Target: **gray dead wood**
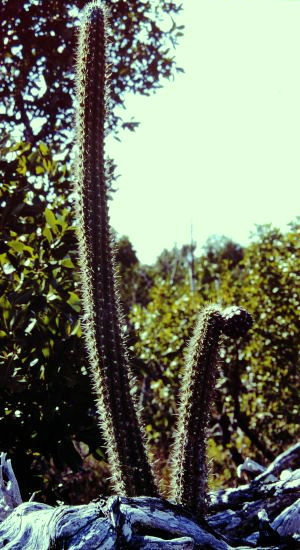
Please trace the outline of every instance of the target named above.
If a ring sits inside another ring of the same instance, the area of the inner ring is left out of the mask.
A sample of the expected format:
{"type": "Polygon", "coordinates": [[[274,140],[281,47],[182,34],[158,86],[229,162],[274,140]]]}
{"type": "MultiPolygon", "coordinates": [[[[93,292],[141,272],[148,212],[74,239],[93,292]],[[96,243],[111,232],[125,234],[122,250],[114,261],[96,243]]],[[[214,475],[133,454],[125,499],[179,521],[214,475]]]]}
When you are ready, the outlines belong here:
{"type": "Polygon", "coordinates": [[[300,444],[278,457],[264,472],[259,474],[251,483],[238,488],[212,493],[210,512],[205,520],[198,521],[188,512],[166,500],[148,497],[130,498],[115,496],[107,498],[81,506],[59,506],[54,508],[45,504],[34,502],[21,503],[20,491],[10,463],[3,452],[1,456],[0,469],[0,517],[3,521],[0,525],[0,548],[19,550],[54,550],[63,548],[67,550],[105,549],[186,550],[194,549],[219,550],[250,550],[250,548],[276,550],[292,550],[300,547],[300,470],[291,471],[300,461],[300,444]]]}
{"type": "Polygon", "coordinates": [[[0,521],[3,521],[11,512],[15,508],[22,503],[22,500],[20,492],[18,483],[15,477],[12,467],[10,459],[6,459],[6,453],[0,453],[0,521]]]}

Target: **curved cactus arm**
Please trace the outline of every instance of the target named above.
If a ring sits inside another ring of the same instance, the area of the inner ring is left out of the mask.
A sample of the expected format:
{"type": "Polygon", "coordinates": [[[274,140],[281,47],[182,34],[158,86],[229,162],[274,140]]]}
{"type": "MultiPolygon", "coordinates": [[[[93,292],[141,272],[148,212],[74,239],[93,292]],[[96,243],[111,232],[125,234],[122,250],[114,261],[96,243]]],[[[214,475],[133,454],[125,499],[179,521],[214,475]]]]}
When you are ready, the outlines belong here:
{"type": "Polygon", "coordinates": [[[232,337],[238,337],[246,333],[252,324],[251,317],[245,309],[234,307],[223,310],[217,305],[209,305],[204,308],[199,317],[191,340],[188,349],[186,366],[181,387],[177,426],[174,445],[171,456],[171,498],[186,507],[196,515],[201,517],[205,514],[207,506],[207,476],[206,453],[207,425],[209,418],[210,407],[213,395],[220,359],[219,350],[222,333],[232,337]]]}
{"type": "Polygon", "coordinates": [[[156,486],[147,455],[145,441],[142,432],[140,415],[133,398],[135,380],[130,368],[122,327],[122,317],[118,295],[113,244],[110,230],[107,201],[107,187],[105,175],[104,146],[104,128],[107,105],[107,65],[105,49],[106,37],[107,13],[102,3],[94,0],[84,8],[79,34],[77,60],[77,115],[76,122],[78,155],[76,180],[74,186],[76,196],[75,205],[78,223],[78,235],[79,257],[81,269],[81,289],[83,308],[83,326],[89,358],[90,371],[97,400],[97,409],[106,444],[112,475],[112,483],[117,493],[129,496],[147,495],[157,496],[156,486]]]}

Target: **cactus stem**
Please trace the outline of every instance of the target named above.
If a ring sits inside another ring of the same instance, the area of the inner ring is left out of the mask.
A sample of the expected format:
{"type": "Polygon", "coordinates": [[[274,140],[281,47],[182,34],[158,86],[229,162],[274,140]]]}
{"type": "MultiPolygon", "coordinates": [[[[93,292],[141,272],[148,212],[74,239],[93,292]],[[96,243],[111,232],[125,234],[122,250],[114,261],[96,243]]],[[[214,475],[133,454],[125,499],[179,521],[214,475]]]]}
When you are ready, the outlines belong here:
{"type": "Polygon", "coordinates": [[[246,333],[252,324],[251,317],[245,309],[234,307],[223,310],[217,305],[208,305],[201,312],[195,327],[187,352],[187,360],[180,392],[180,401],[178,411],[178,419],[174,443],[171,455],[171,498],[186,507],[197,516],[203,516],[207,508],[207,476],[206,453],[207,428],[211,403],[218,371],[218,365],[220,361],[219,350],[222,333],[232,337],[238,337],[246,333]]]}
{"type": "Polygon", "coordinates": [[[117,493],[129,496],[147,495],[156,496],[158,492],[148,458],[142,423],[132,391],[136,384],[130,365],[122,328],[122,315],[119,300],[114,254],[114,249],[109,222],[107,200],[107,184],[105,176],[104,145],[104,128],[107,106],[107,67],[105,47],[106,41],[107,14],[101,2],[93,1],[84,8],[79,35],[77,63],[77,118],[76,122],[78,155],[77,164],[77,175],[74,187],[77,196],[75,206],[78,222],[78,238],[79,258],[81,269],[81,291],[84,314],[83,325],[89,359],[90,371],[97,399],[96,404],[111,467],[113,487],[117,493]]]}

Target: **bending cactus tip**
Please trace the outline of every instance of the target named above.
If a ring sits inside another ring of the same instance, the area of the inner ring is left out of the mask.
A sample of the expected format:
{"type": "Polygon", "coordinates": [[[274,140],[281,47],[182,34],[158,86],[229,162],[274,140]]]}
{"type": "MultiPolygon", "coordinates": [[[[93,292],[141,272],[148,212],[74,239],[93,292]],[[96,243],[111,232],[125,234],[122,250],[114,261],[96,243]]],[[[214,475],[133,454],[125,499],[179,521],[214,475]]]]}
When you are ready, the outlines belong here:
{"type": "Polygon", "coordinates": [[[226,335],[232,338],[238,338],[246,334],[253,324],[253,320],[251,315],[246,309],[236,306],[230,306],[223,310],[222,314],[223,320],[222,332],[226,335]]]}

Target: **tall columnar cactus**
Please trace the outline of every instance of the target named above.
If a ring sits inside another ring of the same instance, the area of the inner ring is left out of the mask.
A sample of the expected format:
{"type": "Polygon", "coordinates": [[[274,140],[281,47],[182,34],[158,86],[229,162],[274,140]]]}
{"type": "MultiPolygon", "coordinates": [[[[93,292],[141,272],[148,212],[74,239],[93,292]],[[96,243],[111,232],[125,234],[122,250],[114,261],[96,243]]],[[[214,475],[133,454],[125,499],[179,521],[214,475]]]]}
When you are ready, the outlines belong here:
{"type": "Polygon", "coordinates": [[[196,515],[201,516],[205,514],[207,503],[207,478],[206,449],[207,427],[210,408],[218,370],[220,341],[222,333],[235,338],[244,335],[252,324],[251,317],[246,310],[236,307],[228,308],[222,311],[219,306],[211,305],[205,307],[199,317],[188,349],[186,366],[181,387],[177,427],[172,454],[171,489],[171,498],[186,507],[196,515]]]}
{"type": "Polygon", "coordinates": [[[78,148],[77,175],[75,184],[76,198],[75,204],[79,228],[78,237],[81,272],[81,290],[84,313],[83,320],[86,343],[89,355],[90,370],[97,399],[97,408],[105,440],[112,473],[112,481],[116,492],[127,496],[142,495],[154,496],[158,493],[147,455],[145,442],[142,433],[140,415],[133,397],[135,382],[130,366],[122,329],[122,317],[119,303],[114,262],[114,251],[110,232],[107,202],[107,186],[105,176],[104,147],[104,126],[107,107],[107,66],[105,53],[107,14],[101,3],[94,0],[85,7],[80,28],[77,61],[77,144],[78,148]]]}

